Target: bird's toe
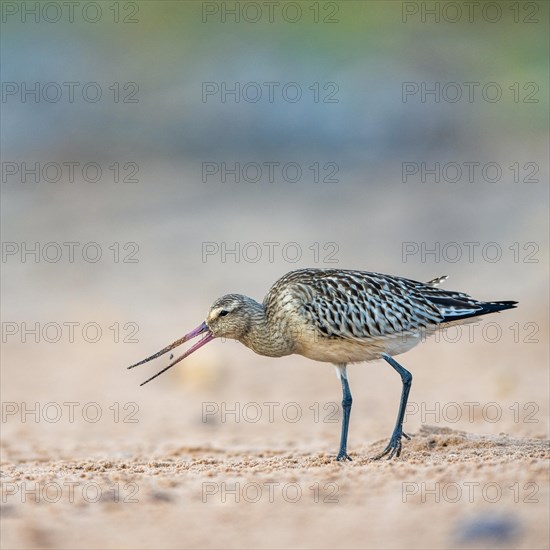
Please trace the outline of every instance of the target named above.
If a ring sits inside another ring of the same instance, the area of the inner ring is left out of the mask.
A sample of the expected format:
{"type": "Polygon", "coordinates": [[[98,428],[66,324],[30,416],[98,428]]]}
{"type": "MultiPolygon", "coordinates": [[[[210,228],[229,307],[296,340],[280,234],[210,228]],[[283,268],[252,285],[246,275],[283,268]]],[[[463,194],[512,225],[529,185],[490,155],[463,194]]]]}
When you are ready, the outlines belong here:
{"type": "Polygon", "coordinates": [[[348,461],[352,461],[352,459],[346,452],[340,451],[336,458],[337,461],[342,462],[348,461]]]}
{"type": "Polygon", "coordinates": [[[397,458],[401,455],[402,445],[401,438],[404,437],[409,440],[412,439],[407,434],[400,432],[393,434],[388,444],[384,450],[380,453],[372,458],[372,460],[378,460],[382,458],[387,455],[387,460],[391,460],[393,458],[397,458]]]}

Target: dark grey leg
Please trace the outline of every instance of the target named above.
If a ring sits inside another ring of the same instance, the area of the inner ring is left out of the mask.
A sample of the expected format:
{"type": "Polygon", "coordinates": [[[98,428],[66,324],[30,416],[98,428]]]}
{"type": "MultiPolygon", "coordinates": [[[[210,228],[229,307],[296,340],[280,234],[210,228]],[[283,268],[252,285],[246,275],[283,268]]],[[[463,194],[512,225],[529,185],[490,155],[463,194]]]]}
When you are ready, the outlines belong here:
{"type": "Polygon", "coordinates": [[[393,358],[385,354],[382,357],[398,372],[401,377],[402,383],[402,390],[399,410],[396,423],[390,441],[383,452],[372,458],[377,460],[388,454],[388,459],[400,456],[402,447],[401,438],[403,437],[410,439],[408,435],[404,434],[402,430],[402,426],[408,398],[412,382],[412,377],[411,373],[398,364],[393,358]]]}
{"type": "Polygon", "coordinates": [[[350,456],[347,453],[347,439],[349,426],[349,422],[352,403],[352,397],[347,378],[345,366],[342,367],[338,367],[343,393],[343,398],[342,403],[343,413],[341,434],[340,447],[337,457],[338,461],[352,460],[350,456]]]}

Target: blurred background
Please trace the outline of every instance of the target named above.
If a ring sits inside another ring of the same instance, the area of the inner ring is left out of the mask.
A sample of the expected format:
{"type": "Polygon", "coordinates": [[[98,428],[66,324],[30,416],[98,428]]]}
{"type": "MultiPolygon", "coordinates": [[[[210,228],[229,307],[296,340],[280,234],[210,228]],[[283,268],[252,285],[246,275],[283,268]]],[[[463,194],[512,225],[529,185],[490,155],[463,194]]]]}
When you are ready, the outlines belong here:
{"type": "MultiPolygon", "coordinates": [[[[138,384],[166,363],[162,361],[128,372],[125,368],[200,325],[214,299],[233,291],[261,300],[273,282],[289,270],[308,266],[379,271],[425,281],[447,273],[446,286],[485,300],[518,300],[519,309],[488,318],[469,332],[439,335],[400,359],[415,376],[406,426],[412,433],[425,423],[485,434],[548,438],[548,4],[544,2],[403,2],[393,1],[283,2],[156,1],[74,3],[74,13],[62,2],[3,2],[1,47],[2,243],[2,364],[1,375],[3,462],[10,464],[34,460],[128,459],[137,454],[162,456],[164,446],[213,447],[220,450],[336,452],[340,425],[311,419],[310,407],[341,401],[340,388],[331,367],[298,357],[266,359],[233,342],[214,342],[146,387],[138,384]],[[273,424],[264,415],[259,422],[203,420],[205,403],[232,408],[254,402],[299,403],[305,417],[294,424],[277,415],[273,424]],[[457,402],[462,415],[421,414],[457,402]],[[480,412],[486,404],[496,403],[500,418],[480,412]],[[466,402],[480,403],[475,418],[468,417],[466,402]],[[72,421],[68,413],[68,403],[76,403],[72,421]]],[[[384,364],[351,366],[351,385],[354,401],[349,450],[390,436],[401,388],[396,374],[384,364]]],[[[14,529],[6,540],[12,546],[60,547],[65,540],[43,516],[33,516],[47,538],[25,538],[27,523],[14,529]]],[[[174,539],[166,547],[247,547],[237,533],[226,543],[212,534],[213,539],[174,539]]],[[[162,540],[158,525],[116,543],[116,547],[149,547],[162,540]]],[[[300,547],[299,527],[291,524],[272,545],[300,547]]],[[[340,538],[342,547],[362,547],[366,541],[360,531],[340,538]]],[[[92,528],[79,545],[107,544],[92,528]]],[[[379,532],[378,547],[393,547],[379,532]]],[[[432,548],[429,531],[419,544],[432,548]]],[[[239,522],[243,512],[238,508],[230,518],[239,522]]],[[[535,541],[546,546],[544,528],[535,541]]],[[[102,518],[105,534],[113,521],[102,518]]]]}

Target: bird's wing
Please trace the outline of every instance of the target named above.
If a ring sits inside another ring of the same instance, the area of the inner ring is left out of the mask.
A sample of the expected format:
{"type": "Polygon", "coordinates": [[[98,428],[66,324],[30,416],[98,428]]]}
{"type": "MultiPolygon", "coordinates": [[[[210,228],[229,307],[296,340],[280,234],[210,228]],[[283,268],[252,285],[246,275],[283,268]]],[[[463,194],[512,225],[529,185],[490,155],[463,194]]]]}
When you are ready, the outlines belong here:
{"type": "Polygon", "coordinates": [[[466,294],[442,290],[428,284],[398,277],[369,272],[316,269],[292,271],[275,283],[264,302],[267,311],[274,307],[277,301],[292,300],[299,305],[301,315],[316,326],[324,336],[354,339],[370,338],[410,332],[445,322],[446,310],[467,310],[476,309],[478,303],[466,294]]]}

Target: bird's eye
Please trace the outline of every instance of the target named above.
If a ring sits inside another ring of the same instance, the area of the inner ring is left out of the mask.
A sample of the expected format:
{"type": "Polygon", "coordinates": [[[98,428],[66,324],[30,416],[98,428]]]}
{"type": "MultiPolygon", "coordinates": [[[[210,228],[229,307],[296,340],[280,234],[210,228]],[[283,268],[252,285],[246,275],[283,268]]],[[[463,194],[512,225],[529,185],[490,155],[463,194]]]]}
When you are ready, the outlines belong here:
{"type": "Polygon", "coordinates": [[[222,310],[220,311],[218,316],[221,317],[225,316],[230,312],[226,310],[222,310]]]}

